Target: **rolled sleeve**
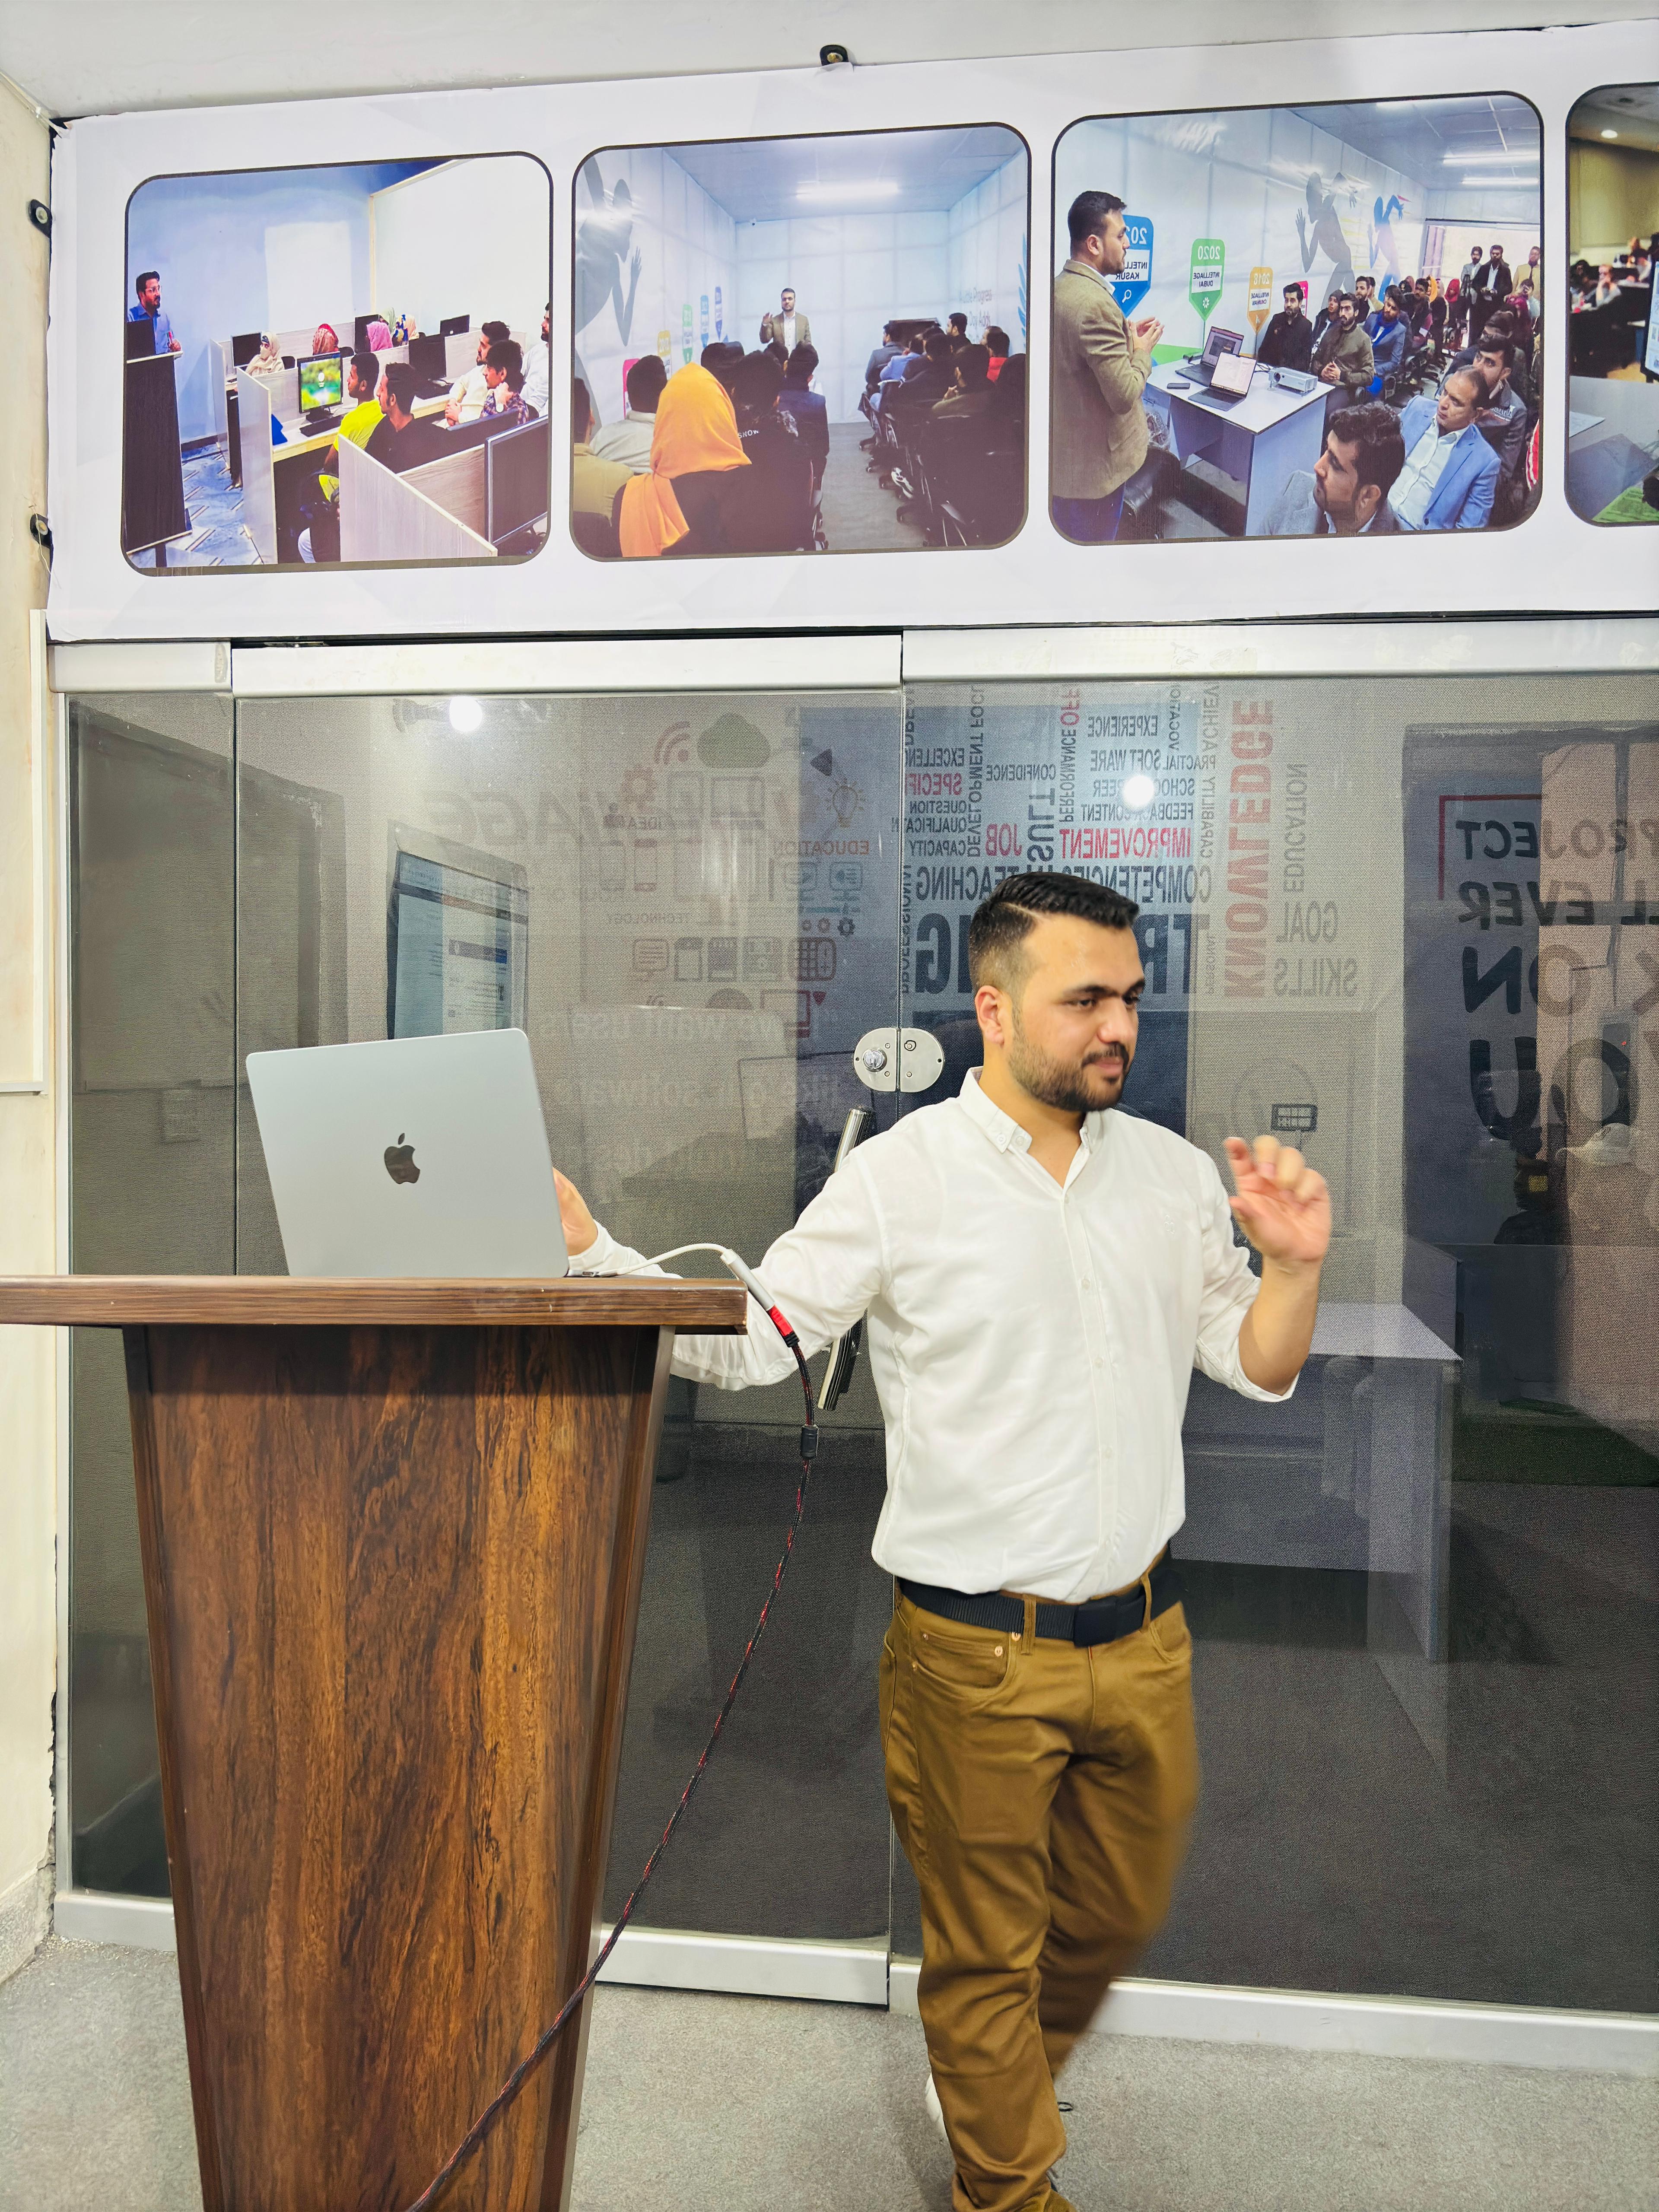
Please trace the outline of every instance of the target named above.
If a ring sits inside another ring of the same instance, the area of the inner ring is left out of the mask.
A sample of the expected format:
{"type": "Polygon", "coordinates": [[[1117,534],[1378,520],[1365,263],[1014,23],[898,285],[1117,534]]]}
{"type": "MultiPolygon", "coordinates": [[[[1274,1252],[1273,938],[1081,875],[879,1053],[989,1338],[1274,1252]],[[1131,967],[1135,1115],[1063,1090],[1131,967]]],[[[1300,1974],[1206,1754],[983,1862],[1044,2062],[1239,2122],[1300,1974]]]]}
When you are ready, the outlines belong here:
{"type": "Polygon", "coordinates": [[[1200,1204],[1202,1216],[1203,1276],[1194,1363],[1207,1377],[1246,1398],[1262,1402],[1280,1403],[1295,1393],[1296,1379],[1282,1392],[1275,1393],[1256,1385],[1243,1370],[1239,1352],[1239,1333],[1261,1285],[1249,1267],[1247,1249],[1233,1242],[1233,1218],[1221,1179],[1212,1162],[1204,1157],[1200,1204]]]}

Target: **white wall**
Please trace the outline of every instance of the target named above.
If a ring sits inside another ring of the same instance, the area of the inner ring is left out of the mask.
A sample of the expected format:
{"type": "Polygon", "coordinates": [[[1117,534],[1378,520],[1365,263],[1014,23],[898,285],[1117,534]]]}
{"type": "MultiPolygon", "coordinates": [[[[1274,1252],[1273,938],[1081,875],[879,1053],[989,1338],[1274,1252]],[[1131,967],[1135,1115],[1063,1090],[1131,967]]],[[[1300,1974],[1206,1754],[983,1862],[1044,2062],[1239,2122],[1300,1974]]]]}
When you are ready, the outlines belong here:
{"type": "Polygon", "coordinates": [[[671,372],[698,358],[704,345],[717,336],[733,337],[736,263],[733,221],[663,148],[605,150],[586,164],[576,185],[575,356],[601,423],[618,420],[624,410],[625,364],[650,352],[659,352],[671,372]],[[627,186],[629,204],[611,205],[619,182],[627,186]]]}
{"type": "Polygon", "coordinates": [[[550,298],[551,185],[543,164],[527,155],[505,155],[450,161],[369,196],[369,301],[385,315],[409,315],[412,327],[433,334],[447,317],[466,313],[475,331],[486,320],[500,319],[534,337],[539,336],[544,305],[550,298]]]}
{"type": "Polygon", "coordinates": [[[1014,352],[1026,351],[1028,245],[1028,157],[1021,151],[958,201],[949,211],[949,284],[952,307],[968,313],[969,337],[977,342],[992,323],[1007,331],[1014,352]]]}
{"type": "Polygon", "coordinates": [[[1066,210],[1085,188],[1107,189],[1125,199],[1128,214],[1152,219],[1154,229],[1152,289],[1138,312],[1164,322],[1167,344],[1185,349],[1200,343],[1206,325],[1188,297],[1192,246],[1198,238],[1221,238],[1226,246],[1222,293],[1207,325],[1250,332],[1245,304],[1252,268],[1268,267],[1274,309],[1285,283],[1308,282],[1316,311],[1332,283],[1334,261],[1317,249],[1306,267],[1296,227],[1297,212],[1307,215],[1306,184],[1311,171],[1336,192],[1338,216],[1355,275],[1375,274],[1380,288],[1389,277],[1389,261],[1371,241],[1373,203],[1398,195],[1407,212],[1392,224],[1398,273],[1416,273],[1427,187],[1285,109],[1267,109],[1084,122],[1061,136],[1055,154],[1054,269],[1067,258],[1066,210]]]}
{"type": "MultiPolygon", "coordinates": [[[[36,962],[52,954],[35,943],[31,761],[33,736],[29,653],[29,610],[45,605],[46,564],[23,527],[29,513],[45,510],[47,243],[27,217],[27,200],[50,198],[48,133],[8,92],[0,88],[0,278],[8,302],[12,345],[8,433],[0,445],[0,498],[9,526],[0,535],[0,1084],[31,1074],[36,962]]],[[[55,1339],[47,1329],[0,1329],[0,1978],[29,1957],[46,1931],[52,1807],[52,1706],[55,1680],[55,1339]]],[[[0,1091],[0,1273],[51,1273],[55,1264],[54,1096],[47,1091],[0,1091]]]]}

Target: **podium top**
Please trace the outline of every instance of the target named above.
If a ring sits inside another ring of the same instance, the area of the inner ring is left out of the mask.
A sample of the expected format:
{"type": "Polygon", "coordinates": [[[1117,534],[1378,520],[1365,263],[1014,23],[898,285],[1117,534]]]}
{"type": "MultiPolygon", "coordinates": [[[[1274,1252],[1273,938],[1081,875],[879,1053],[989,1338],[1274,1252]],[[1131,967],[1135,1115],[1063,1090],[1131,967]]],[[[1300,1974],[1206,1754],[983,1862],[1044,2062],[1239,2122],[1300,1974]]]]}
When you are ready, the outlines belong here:
{"type": "Polygon", "coordinates": [[[653,1277],[493,1279],[314,1279],[285,1277],[55,1275],[0,1279],[0,1323],[118,1327],[175,1324],[229,1326],[653,1326],[701,1334],[742,1334],[746,1326],[747,1292],[733,1280],[653,1277]]]}

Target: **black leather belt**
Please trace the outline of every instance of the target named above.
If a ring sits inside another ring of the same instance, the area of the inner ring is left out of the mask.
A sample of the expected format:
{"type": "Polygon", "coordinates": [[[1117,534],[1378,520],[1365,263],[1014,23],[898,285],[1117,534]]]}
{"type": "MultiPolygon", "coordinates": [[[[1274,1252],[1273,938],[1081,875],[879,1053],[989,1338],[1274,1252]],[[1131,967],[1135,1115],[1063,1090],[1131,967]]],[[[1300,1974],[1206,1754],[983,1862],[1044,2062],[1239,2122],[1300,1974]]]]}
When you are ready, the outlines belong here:
{"type": "MultiPolygon", "coordinates": [[[[1073,1605],[1039,1601],[1035,1610],[1036,1636],[1088,1647],[1115,1641],[1141,1629],[1147,1621],[1145,1589],[1139,1586],[1095,1601],[1073,1605]]],[[[1012,1632],[1024,1626],[1024,1601],[1000,1591],[971,1595],[900,1578],[897,1584],[902,1593],[921,1609],[960,1624],[1012,1632]]],[[[1152,1616],[1160,1615],[1181,1599],[1182,1579],[1166,1549],[1150,1570],[1152,1616]]]]}

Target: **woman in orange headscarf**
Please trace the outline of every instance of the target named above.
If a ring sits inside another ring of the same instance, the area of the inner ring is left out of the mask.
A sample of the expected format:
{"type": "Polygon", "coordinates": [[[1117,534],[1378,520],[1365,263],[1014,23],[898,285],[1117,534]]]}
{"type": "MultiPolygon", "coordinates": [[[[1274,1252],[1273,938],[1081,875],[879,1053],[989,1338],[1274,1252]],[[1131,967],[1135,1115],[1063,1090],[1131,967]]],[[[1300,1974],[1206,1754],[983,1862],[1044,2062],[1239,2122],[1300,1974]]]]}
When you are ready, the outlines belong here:
{"type": "Polygon", "coordinates": [[[732,399],[715,376],[698,365],[687,365],[669,379],[657,404],[648,474],[633,477],[623,489],[618,520],[620,547],[624,558],[654,557],[672,552],[695,553],[721,550],[720,516],[726,475],[750,465],[739,438],[732,399]]]}

